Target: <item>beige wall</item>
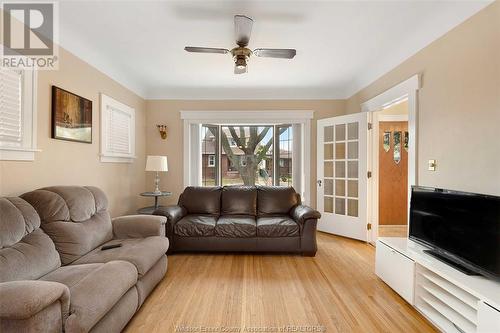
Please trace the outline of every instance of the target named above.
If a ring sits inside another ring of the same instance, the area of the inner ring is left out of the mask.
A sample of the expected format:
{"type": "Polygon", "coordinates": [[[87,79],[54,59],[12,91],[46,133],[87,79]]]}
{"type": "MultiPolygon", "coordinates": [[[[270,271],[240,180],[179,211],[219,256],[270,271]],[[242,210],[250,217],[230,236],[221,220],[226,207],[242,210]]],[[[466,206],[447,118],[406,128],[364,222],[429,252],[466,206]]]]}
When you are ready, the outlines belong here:
{"type": "MultiPolygon", "coordinates": [[[[438,186],[500,195],[500,142],[499,138],[500,110],[500,2],[497,1],[347,100],[238,100],[218,101],[144,100],[75,56],[61,49],[59,71],[40,71],[38,79],[38,147],[43,151],[38,153],[34,162],[0,161],[0,195],[17,195],[39,187],[59,184],[94,185],[101,187],[108,195],[113,215],[135,212],[136,207],[145,205],[148,201],[138,197],[138,193],[152,188],[153,175],[144,173],[145,154],[163,154],[169,157],[169,172],[162,176],[162,188],[174,191],[174,196],[163,200],[163,204],[174,203],[182,190],[183,176],[183,136],[179,110],[315,110],[315,120],[360,111],[359,104],[417,73],[422,73],[423,86],[419,93],[418,176],[420,185],[438,186]],[[136,161],[132,164],[99,163],[99,95],[100,91],[136,109],[136,161]],[[86,144],[50,139],[50,88],[52,84],[93,100],[93,144],[86,144]],[[156,128],[157,123],[166,124],[169,132],[167,140],[161,140],[156,128]],[[427,171],[427,159],[436,159],[438,164],[436,173],[427,171]]],[[[316,121],[312,121],[311,143],[311,205],[316,206],[316,121]]]]}
{"type": "Polygon", "coordinates": [[[500,195],[500,7],[500,2],[497,1],[425,48],[370,85],[353,96],[347,102],[347,113],[360,112],[360,104],[417,73],[422,73],[422,88],[419,92],[418,137],[418,181],[420,185],[434,186],[500,195]],[[427,163],[429,159],[437,159],[437,168],[435,172],[427,171],[427,163]]]}
{"type": "MultiPolygon", "coordinates": [[[[169,160],[169,171],[161,176],[162,188],[173,192],[173,196],[162,200],[162,204],[176,203],[177,199],[183,188],[183,127],[179,111],[198,110],[215,110],[220,111],[243,110],[314,110],[314,118],[312,122],[311,141],[311,182],[310,186],[311,192],[311,203],[315,208],[316,202],[316,120],[343,114],[345,110],[345,101],[341,100],[241,100],[213,101],[149,100],[147,104],[147,153],[151,155],[167,155],[169,160]],[[168,136],[167,140],[162,140],[156,128],[156,124],[166,124],[168,128],[168,136]]],[[[153,175],[149,174],[147,178],[147,187],[152,189],[153,175]]]]}
{"type": "Polygon", "coordinates": [[[105,75],[65,50],[60,49],[59,71],[38,71],[38,148],[43,151],[36,153],[35,162],[0,161],[0,196],[15,196],[43,186],[62,185],[95,185],[104,190],[108,196],[113,216],[126,213],[132,213],[145,200],[138,199],[138,195],[145,187],[144,159],[146,142],[145,121],[145,101],[105,75]],[[136,150],[137,160],[131,164],[103,163],[99,162],[100,144],[99,94],[102,92],[136,109],[136,150]],[[92,144],[80,143],[51,139],[51,85],[55,85],[93,101],[93,121],[92,144]]]}
{"type": "Polygon", "coordinates": [[[377,114],[388,115],[408,115],[408,101],[404,101],[404,102],[399,103],[381,111],[378,111],[377,114]]]}

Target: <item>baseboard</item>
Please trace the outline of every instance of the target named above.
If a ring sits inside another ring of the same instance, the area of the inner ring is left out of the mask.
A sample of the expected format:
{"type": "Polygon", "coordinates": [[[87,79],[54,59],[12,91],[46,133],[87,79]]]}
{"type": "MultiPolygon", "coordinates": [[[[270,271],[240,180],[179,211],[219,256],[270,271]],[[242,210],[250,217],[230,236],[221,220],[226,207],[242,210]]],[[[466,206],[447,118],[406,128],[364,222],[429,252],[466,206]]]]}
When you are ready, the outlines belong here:
{"type": "Polygon", "coordinates": [[[407,225],[379,225],[378,232],[378,236],[381,237],[406,237],[407,235],[407,225]]]}

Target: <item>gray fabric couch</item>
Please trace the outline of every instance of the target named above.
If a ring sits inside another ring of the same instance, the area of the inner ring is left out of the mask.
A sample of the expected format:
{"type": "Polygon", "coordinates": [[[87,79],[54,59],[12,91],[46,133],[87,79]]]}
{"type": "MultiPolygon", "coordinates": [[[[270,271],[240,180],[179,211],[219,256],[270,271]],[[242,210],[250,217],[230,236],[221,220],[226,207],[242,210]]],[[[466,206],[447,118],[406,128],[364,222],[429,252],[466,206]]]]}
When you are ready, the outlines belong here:
{"type": "Polygon", "coordinates": [[[96,187],[65,186],[44,188],[24,194],[20,197],[0,198],[0,332],[118,332],[122,330],[157,284],[161,281],[167,271],[167,258],[165,254],[170,244],[164,234],[166,218],[157,216],[132,215],[111,219],[107,210],[108,204],[105,194],[96,187]],[[101,251],[103,245],[122,243],[122,247],[101,251]]]}

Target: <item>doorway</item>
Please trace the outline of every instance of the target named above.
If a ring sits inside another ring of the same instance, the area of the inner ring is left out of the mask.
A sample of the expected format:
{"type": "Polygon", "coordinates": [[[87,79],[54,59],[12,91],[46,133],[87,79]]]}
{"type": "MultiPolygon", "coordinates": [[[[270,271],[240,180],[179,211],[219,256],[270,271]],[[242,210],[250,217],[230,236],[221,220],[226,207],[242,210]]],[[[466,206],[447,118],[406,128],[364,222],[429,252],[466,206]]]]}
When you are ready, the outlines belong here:
{"type": "Polygon", "coordinates": [[[373,125],[374,129],[372,150],[373,164],[373,210],[372,219],[377,230],[377,235],[381,237],[406,237],[408,222],[408,160],[409,141],[408,120],[408,100],[402,100],[387,107],[380,111],[373,112],[373,125]]]}
{"type": "MultiPolygon", "coordinates": [[[[317,209],[323,214],[318,223],[318,230],[364,241],[375,243],[378,236],[379,205],[378,180],[374,181],[378,176],[378,112],[387,113],[384,120],[393,120],[403,115],[391,114],[391,107],[404,103],[406,118],[397,120],[406,122],[406,130],[401,130],[402,134],[398,135],[398,142],[407,154],[406,163],[406,203],[402,201],[401,205],[408,207],[412,186],[417,184],[416,160],[417,142],[417,92],[420,88],[420,75],[417,74],[361,104],[361,112],[337,117],[317,120],[317,209]]],[[[407,237],[407,221],[401,220],[393,225],[404,226],[395,236],[407,237]]],[[[406,218],[408,215],[408,208],[406,208],[406,218]]]]}

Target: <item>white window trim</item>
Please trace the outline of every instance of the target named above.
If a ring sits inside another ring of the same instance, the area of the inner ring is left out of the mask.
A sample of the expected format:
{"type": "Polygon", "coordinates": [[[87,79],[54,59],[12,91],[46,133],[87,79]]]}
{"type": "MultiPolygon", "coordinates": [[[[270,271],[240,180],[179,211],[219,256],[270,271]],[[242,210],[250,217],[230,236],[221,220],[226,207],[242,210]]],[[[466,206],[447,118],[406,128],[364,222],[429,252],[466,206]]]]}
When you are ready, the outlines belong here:
{"type": "Polygon", "coordinates": [[[135,118],[135,109],[112,98],[106,95],[101,93],[100,104],[101,115],[100,118],[101,148],[100,161],[106,163],[132,163],[136,159],[135,152],[135,133],[136,129],[135,118]],[[130,154],[119,154],[107,151],[106,145],[107,139],[107,134],[106,130],[107,126],[107,122],[106,111],[108,106],[122,111],[128,113],[131,117],[130,138],[130,154]]]}
{"type": "Polygon", "coordinates": [[[0,160],[23,161],[35,161],[35,152],[40,152],[41,150],[37,148],[37,71],[24,70],[22,76],[22,127],[22,145],[19,147],[2,146],[0,142],[0,160]]]}
{"type": "Polygon", "coordinates": [[[195,144],[199,138],[197,134],[200,130],[202,124],[236,124],[240,125],[263,124],[290,124],[300,127],[300,140],[295,140],[295,142],[300,142],[300,152],[293,157],[299,156],[298,161],[303,161],[300,170],[295,169],[294,176],[296,183],[292,184],[296,190],[300,193],[305,204],[310,204],[310,167],[311,155],[310,151],[311,139],[311,119],[313,119],[314,111],[306,110],[282,110],[278,111],[272,110],[238,111],[188,111],[180,110],[181,118],[184,124],[184,152],[183,156],[184,166],[183,170],[184,176],[184,187],[188,186],[201,184],[201,168],[198,167],[201,157],[199,151],[199,145],[195,144]],[[304,154],[303,159],[300,159],[300,154],[304,154]],[[300,172],[301,178],[295,177],[300,172]]]}

